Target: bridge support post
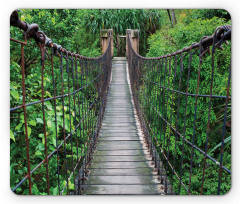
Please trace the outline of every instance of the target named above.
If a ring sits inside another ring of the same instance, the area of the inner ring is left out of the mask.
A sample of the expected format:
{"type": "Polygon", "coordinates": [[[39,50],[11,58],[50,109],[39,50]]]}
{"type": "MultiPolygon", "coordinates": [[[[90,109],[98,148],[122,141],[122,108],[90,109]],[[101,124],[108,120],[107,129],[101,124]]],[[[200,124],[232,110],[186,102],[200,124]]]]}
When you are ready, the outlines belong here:
{"type": "Polygon", "coordinates": [[[111,33],[111,56],[113,56],[113,29],[102,29],[100,32],[101,43],[102,51],[102,53],[103,51],[104,53],[107,48],[108,44],[108,38],[111,33]]]}
{"type": "MultiPolygon", "coordinates": [[[[126,36],[130,35],[130,41],[131,39],[133,49],[138,53],[139,53],[139,30],[137,29],[131,30],[133,29],[127,29],[126,32],[126,36]]],[[[128,43],[126,39],[126,57],[128,54],[128,43]]]]}

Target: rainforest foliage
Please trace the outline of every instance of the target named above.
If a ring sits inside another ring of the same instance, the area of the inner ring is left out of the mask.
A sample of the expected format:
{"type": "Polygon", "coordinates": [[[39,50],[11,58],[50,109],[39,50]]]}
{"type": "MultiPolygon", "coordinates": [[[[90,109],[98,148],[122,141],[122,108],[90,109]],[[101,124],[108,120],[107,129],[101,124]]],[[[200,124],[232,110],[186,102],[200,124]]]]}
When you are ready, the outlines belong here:
{"type": "MultiPolygon", "coordinates": [[[[214,33],[216,28],[226,24],[231,25],[230,15],[224,10],[177,10],[177,23],[174,27],[170,24],[166,25],[148,38],[148,42],[150,47],[147,56],[152,57],[162,56],[190,46],[193,42],[199,42],[203,36],[210,36],[214,33]]],[[[203,150],[205,150],[209,109],[209,98],[199,97],[197,104],[195,123],[195,107],[196,97],[187,97],[187,108],[186,105],[186,96],[181,94],[170,92],[172,91],[158,92],[157,95],[158,86],[152,84],[148,86],[149,95],[150,99],[159,101],[159,110],[162,116],[166,117],[168,121],[172,121],[174,128],[178,128],[179,132],[184,134],[186,139],[192,143],[194,140],[196,146],[203,150]],[[195,139],[192,138],[195,133],[195,139]]],[[[190,172],[191,146],[186,144],[182,145],[183,141],[167,126],[162,121],[162,126],[159,128],[159,120],[152,120],[154,128],[162,129],[166,131],[158,133],[158,137],[163,143],[163,137],[169,134],[169,142],[167,138],[163,146],[166,151],[170,151],[169,155],[171,161],[175,161],[175,169],[179,176],[182,170],[182,182],[188,187],[190,172]],[[183,160],[183,164],[181,168],[182,151],[184,149],[183,160]]],[[[213,98],[212,101],[210,115],[210,131],[208,137],[208,154],[219,162],[221,155],[221,145],[224,123],[225,99],[213,98]]],[[[223,44],[222,49],[216,49],[214,60],[214,75],[212,93],[214,95],[226,96],[229,76],[231,57],[231,41],[229,45],[223,44]]],[[[172,72],[168,80],[167,74],[163,75],[166,77],[159,81],[162,78],[160,70],[150,73],[151,80],[159,83],[163,86],[167,86],[171,89],[179,90],[186,93],[189,65],[189,53],[183,59],[183,66],[181,67],[181,57],[177,59],[173,57],[171,61],[172,72]],[[175,60],[177,60],[177,70],[174,82],[174,74],[175,60]],[[181,73],[181,83],[179,89],[180,69],[183,69],[181,73]]],[[[210,95],[210,91],[212,74],[212,48],[203,56],[203,61],[200,72],[199,95],[210,95]]],[[[199,194],[201,189],[204,165],[204,155],[195,149],[193,157],[193,163],[191,184],[192,194],[199,194]]],[[[211,160],[207,159],[205,175],[205,179],[203,187],[203,193],[209,195],[217,193],[218,183],[219,167],[211,160]]],[[[227,168],[231,170],[231,100],[227,106],[226,122],[225,145],[223,151],[223,165],[227,168]]],[[[199,65],[199,51],[192,55],[192,60],[190,66],[190,71],[188,93],[196,94],[199,65]]],[[[231,175],[223,171],[220,191],[221,195],[227,193],[231,187],[231,175]]],[[[175,175],[169,178],[173,182],[174,191],[181,194],[187,193],[183,187],[178,190],[179,181],[175,175]]],[[[147,116],[151,119],[151,110],[147,116]]],[[[169,174],[174,173],[169,169],[169,174]]],[[[146,106],[146,112],[150,109],[146,106]]]]}
{"type": "MultiPolygon", "coordinates": [[[[194,42],[199,42],[202,36],[212,35],[217,26],[231,23],[229,13],[223,10],[175,10],[176,14],[177,24],[173,26],[170,21],[166,10],[150,9],[81,9],[77,10],[71,9],[20,9],[19,14],[22,21],[38,24],[40,28],[52,41],[73,52],[90,57],[95,57],[102,54],[100,47],[100,29],[113,29],[115,45],[117,35],[125,35],[127,29],[140,29],[140,54],[152,57],[164,55],[189,46],[194,42]]],[[[12,189],[18,184],[27,173],[26,147],[24,121],[24,112],[20,109],[10,113],[10,148],[11,152],[10,163],[10,184],[12,189]]],[[[40,50],[36,43],[33,39],[29,39],[27,44],[24,48],[24,54],[26,93],[26,104],[41,100],[41,61],[40,50]]],[[[35,168],[45,157],[44,146],[42,107],[40,103],[27,107],[28,129],[31,169],[35,168]]],[[[10,108],[21,106],[23,101],[22,93],[21,48],[19,44],[11,41],[10,46],[10,108]]],[[[209,138],[209,154],[219,161],[220,153],[220,146],[224,113],[224,100],[220,99],[213,102],[211,112],[211,132],[209,138]]],[[[213,87],[213,95],[226,95],[226,91],[231,53],[231,42],[229,46],[223,45],[224,51],[217,50],[215,56],[215,75],[213,87]]],[[[198,109],[196,135],[197,135],[196,144],[203,150],[206,138],[206,127],[208,116],[209,99],[200,99],[198,103],[198,109]]],[[[65,128],[67,134],[71,131],[74,121],[70,118],[76,116],[76,111],[70,106],[73,102],[66,99],[64,107],[60,100],[57,104],[58,135],[63,131],[63,111],[65,115],[65,128]]],[[[44,104],[47,121],[48,154],[56,149],[55,114],[53,101],[49,101],[44,104]]],[[[206,180],[204,186],[204,194],[216,194],[218,168],[212,162],[207,160],[206,180]]],[[[200,90],[200,94],[209,94],[211,73],[211,54],[207,54],[204,58],[204,62],[202,66],[200,90]]],[[[33,195],[46,194],[46,173],[44,165],[34,173],[32,179],[33,195]]],[[[227,121],[226,143],[224,148],[223,163],[227,168],[231,170],[231,103],[229,103],[227,121]]],[[[203,156],[196,151],[192,182],[193,194],[198,194],[201,185],[203,156]]],[[[44,98],[53,97],[54,93],[50,59],[51,53],[47,52],[44,76],[44,98]]],[[[56,154],[49,161],[50,194],[56,195],[59,191],[58,187],[57,162],[56,154]]],[[[192,140],[192,128],[194,112],[195,97],[188,97],[186,139],[192,140]]],[[[195,93],[196,89],[198,64],[198,58],[195,54],[191,66],[191,76],[189,82],[189,93],[195,93]]],[[[94,86],[87,91],[82,91],[80,96],[85,98],[83,109],[78,112],[79,117],[78,122],[96,96],[93,93],[94,86]]],[[[77,160],[77,152],[81,152],[84,146],[83,141],[78,148],[71,149],[71,143],[67,143],[69,175],[72,171],[71,162],[77,160]]],[[[55,79],[57,95],[61,95],[61,74],[59,66],[59,58],[55,57],[53,63],[56,68],[55,79]]],[[[184,183],[188,183],[189,175],[189,166],[190,148],[186,148],[182,178],[184,183]]],[[[180,103],[178,127],[182,130],[184,125],[185,99],[181,98],[180,103]]],[[[221,189],[223,194],[229,191],[231,184],[231,176],[224,173],[221,189]]],[[[170,155],[176,155],[176,161],[180,161],[181,153],[181,145],[177,146],[177,154],[175,151],[174,134],[170,143],[170,155]]],[[[152,86],[148,89],[149,99],[159,97],[159,101],[165,105],[166,99],[157,95],[156,87],[152,86]]],[[[66,165],[60,160],[60,190],[66,185],[66,178],[63,173],[66,165]]],[[[23,32],[16,28],[11,26],[10,31],[11,38],[23,40],[23,32]]],[[[186,91],[186,85],[188,61],[186,57],[183,62],[184,67],[182,91],[186,91]]],[[[28,194],[28,180],[15,190],[17,194],[28,194]]],[[[73,81],[68,81],[68,75],[65,71],[63,78],[65,87],[72,87],[73,81]]],[[[169,96],[173,101],[172,108],[176,110],[177,98],[176,94],[169,96]]],[[[86,128],[81,127],[85,136],[95,128],[90,126],[86,128]]],[[[86,85],[91,79],[84,75],[81,85],[86,85]]],[[[70,191],[74,189],[74,182],[72,178],[68,183],[70,191]]],[[[173,177],[174,189],[177,193],[177,178],[173,177]]],[[[95,121],[96,117],[93,113],[89,119],[90,123],[95,121]]],[[[64,93],[73,92],[73,87],[69,90],[65,88],[64,93]]],[[[158,120],[153,120],[153,126],[158,126],[158,120]]],[[[167,116],[170,117],[171,107],[167,112],[167,116]]],[[[152,79],[157,80],[157,76],[155,72],[152,79]]],[[[180,194],[185,194],[184,189],[180,189],[180,194]]],[[[59,149],[63,157],[63,149],[59,149]]],[[[157,137],[161,138],[161,132],[157,137]]],[[[116,45],[114,51],[116,56],[116,45]]],[[[79,66],[78,73],[81,74],[79,66]]],[[[59,142],[64,138],[60,137],[59,142]]],[[[62,65],[66,67],[66,62],[62,65]]]]}

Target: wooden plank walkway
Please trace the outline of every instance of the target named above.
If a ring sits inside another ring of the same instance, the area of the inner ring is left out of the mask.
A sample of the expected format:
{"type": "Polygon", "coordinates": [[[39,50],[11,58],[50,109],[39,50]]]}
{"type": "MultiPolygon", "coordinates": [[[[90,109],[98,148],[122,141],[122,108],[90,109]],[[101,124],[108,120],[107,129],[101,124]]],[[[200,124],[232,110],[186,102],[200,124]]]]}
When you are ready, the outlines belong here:
{"type": "Polygon", "coordinates": [[[159,184],[158,178],[152,164],[151,158],[144,143],[144,139],[142,136],[138,127],[131,96],[127,71],[127,63],[126,58],[113,58],[112,74],[112,78],[109,95],[102,126],[98,139],[89,170],[89,175],[84,189],[83,194],[135,194],[149,195],[154,194],[163,194],[163,186],[159,184]]]}

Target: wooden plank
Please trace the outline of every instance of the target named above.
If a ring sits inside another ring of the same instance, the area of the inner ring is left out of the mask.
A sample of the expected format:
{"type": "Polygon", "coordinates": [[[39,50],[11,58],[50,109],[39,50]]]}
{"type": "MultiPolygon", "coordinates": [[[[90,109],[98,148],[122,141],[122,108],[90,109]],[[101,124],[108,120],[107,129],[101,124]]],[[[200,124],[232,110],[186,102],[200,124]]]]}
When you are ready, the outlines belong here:
{"type": "Polygon", "coordinates": [[[94,152],[92,154],[93,159],[88,167],[89,173],[83,194],[149,194],[160,194],[159,181],[154,170],[154,163],[144,142],[144,138],[141,136],[137,125],[129,87],[127,78],[126,61],[124,60],[113,60],[111,85],[101,129],[98,138],[94,152]]]}
{"type": "Polygon", "coordinates": [[[91,185],[87,186],[83,193],[83,194],[94,195],[158,195],[159,193],[158,188],[156,184],[151,184],[153,185],[91,185]]]}

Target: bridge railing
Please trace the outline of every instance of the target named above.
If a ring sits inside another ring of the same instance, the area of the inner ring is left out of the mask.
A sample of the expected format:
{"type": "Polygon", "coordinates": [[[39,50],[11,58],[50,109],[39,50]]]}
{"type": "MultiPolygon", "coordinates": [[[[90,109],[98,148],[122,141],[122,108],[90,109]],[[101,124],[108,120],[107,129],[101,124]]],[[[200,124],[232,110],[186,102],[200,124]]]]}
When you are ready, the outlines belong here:
{"type": "Polygon", "coordinates": [[[207,194],[209,190],[215,194],[224,194],[230,189],[231,183],[231,150],[229,146],[231,139],[231,52],[227,40],[231,40],[231,26],[222,26],[217,28],[214,34],[209,37],[204,36],[199,43],[194,43],[190,46],[167,55],[154,58],[148,58],[140,56],[134,49],[131,40],[131,32],[127,32],[128,53],[127,57],[131,83],[131,87],[134,101],[144,134],[147,139],[149,148],[155,161],[155,167],[161,177],[161,181],[165,186],[166,193],[183,194],[207,194]],[[222,50],[223,46],[230,51],[224,54],[222,50]]]}
{"type": "Polygon", "coordinates": [[[100,56],[95,58],[85,57],[69,51],[55,43],[42,32],[39,28],[37,24],[28,24],[19,19],[17,11],[14,11],[11,16],[11,25],[19,28],[24,31],[23,35],[24,41],[21,41],[11,38],[11,46],[21,50],[21,66],[15,65],[15,69],[10,71],[23,75],[18,80],[14,82],[18,88],[19,97],[11,97],[11,104],[10,112],[11,124],[11,185],[12,191],[18,194],[81,194],[81,186],[87,173],[86,167],[90,159],[90,155],[100,128],[106,103],[106,99],[110,82],[111,68],[111,41],[109,36],[108,46],[104,53],[100,56]],[[34,39],[39,47],[39,65],[35,65],[31,73],[26,76],[24,53],[24,49],[28,44],[28,38],[34,39]]]}

